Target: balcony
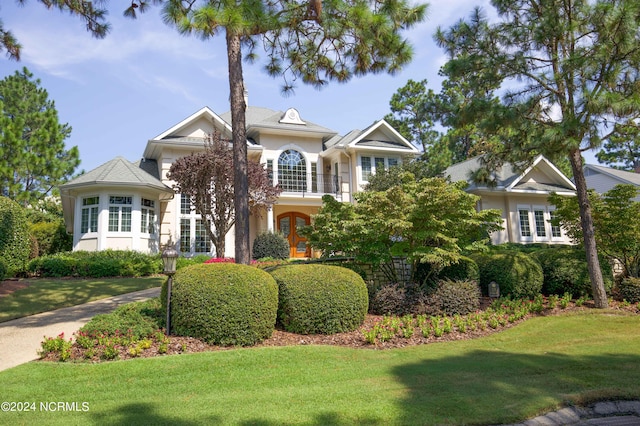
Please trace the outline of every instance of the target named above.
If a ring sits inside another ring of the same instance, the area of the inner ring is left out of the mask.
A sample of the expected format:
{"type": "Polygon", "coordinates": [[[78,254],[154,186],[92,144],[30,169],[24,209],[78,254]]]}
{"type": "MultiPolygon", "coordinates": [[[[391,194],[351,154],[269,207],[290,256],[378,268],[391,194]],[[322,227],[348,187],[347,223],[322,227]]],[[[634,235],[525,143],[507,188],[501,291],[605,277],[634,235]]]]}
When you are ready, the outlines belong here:
{"type": "Polygon", "coordinates": [[[313,174],[309,173],[305,175],[298,174],[281,176],[275,180],[274,184],[279,184],[283,191],[283,195],[302,195],[300,196],[330,194],[339,199],[342,197],[342,180],[340,176],[328,174],[313,174]]]}

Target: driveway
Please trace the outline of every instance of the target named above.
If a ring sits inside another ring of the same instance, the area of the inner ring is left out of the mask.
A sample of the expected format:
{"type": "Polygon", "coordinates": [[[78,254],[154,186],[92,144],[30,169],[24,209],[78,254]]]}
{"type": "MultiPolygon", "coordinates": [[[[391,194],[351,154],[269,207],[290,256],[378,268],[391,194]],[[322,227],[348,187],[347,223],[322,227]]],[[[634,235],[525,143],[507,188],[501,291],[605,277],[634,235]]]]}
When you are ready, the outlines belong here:
{"type": "Polygon", "coordinates": [[[61,309],[0,323],[0,371],[34,360],[39,359],[38,352],[41,348],[41,343],[45,337],[54,337],[63,332],[66,339],[71,338],[74,333],[96,315],[113,311],[117,306],[131,302],[140,301],[159,296],[161,288],[157,287],[132,293],[124,294],[71,307],[61,309]]]}

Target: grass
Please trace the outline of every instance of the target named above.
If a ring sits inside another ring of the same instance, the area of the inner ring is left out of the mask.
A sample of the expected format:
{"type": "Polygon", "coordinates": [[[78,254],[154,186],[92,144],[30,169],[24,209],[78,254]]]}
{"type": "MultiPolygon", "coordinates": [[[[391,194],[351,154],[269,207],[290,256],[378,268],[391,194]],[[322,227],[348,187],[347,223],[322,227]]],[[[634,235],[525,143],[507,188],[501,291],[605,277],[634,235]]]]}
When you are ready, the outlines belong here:
{"type": "Polygon", "coordinates": [[[9,320],[65,307],[73,306],[104,298],[154,287],[160,287],[166,278],[162,276],[155,276],[151,277],[128,278],[52,279],[30,279],[31,286],[18,290],[11,294],[0,298],[0,323],[9,320]]]}
{"type": "Polygon", "coordinates": [[[378,425],[493,424],[518,422],[569,403],[583,403],[610,398],[640,399],[640,317],[611,311],[587,311],[582,313],[534,318],[508,330],[481,339],[433,344],[389,350],[354,349],[328,346],[304,346],[243,349],[93,364],[28,363],[0,373],[0,401],[34,401],[36,412],[3,412],[0,417],[5,424],[229,424],[240,425],[323,424],[342,425],[361,424],[378,425]],[[53,402],[77,403],[78,411],[41,412],[39,403],[53,402]]]}

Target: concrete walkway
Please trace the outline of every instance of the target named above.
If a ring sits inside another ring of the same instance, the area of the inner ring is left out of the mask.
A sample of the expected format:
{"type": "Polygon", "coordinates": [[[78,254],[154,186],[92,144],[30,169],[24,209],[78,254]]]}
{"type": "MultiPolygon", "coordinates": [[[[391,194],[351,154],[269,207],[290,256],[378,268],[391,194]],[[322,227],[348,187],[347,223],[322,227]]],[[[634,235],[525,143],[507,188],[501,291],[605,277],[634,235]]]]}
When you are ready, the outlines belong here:
{"type": "Polygon", "coordinates": [[[37,359],[41,344],[45,337],[55,337],[63,332],[66,339],[71,338],[73,334],[90,320],[95,315],[110,312],[120,305],[136,301],[140,301],[159,296],[160,287],[135,292],[116,296],[91,302],[81,305],[61,309],[0,323],[0,371],[37,359]]]}
{"type": "Polygon", "coordinates": [[[508,426],[566,426],[570,425],[581,426],[640,426],[640,401],[607,401],[595,403],[586,407],[569,407],[534,418],[518,424],[508,426]]]}

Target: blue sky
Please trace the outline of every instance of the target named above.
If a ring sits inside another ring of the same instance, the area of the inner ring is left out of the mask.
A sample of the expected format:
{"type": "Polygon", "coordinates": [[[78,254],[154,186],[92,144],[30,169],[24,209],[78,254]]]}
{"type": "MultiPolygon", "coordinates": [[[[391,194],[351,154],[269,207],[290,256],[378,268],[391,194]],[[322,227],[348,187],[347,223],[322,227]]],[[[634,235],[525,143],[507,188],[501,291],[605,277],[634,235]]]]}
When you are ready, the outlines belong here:
{"type": "MultiPolygon", "coordinates": [[[[79,18],[47,9],[37,1],[31,0],[23,7],[4,1],[0,7],[0,16],[5,28],[11,30],[23,46],[21,62],[0,58],[0,79],[26,67],[38,78],[56,105],[61,123],[69,123],[73,129],[71,136],[66,142],[67,147],[78,146],[81,160],[80,170],[88,171],[119,155],[135,161],[142,155],[146,142],[206,105],[220,114],[229,110],[229,95],[226,55],[223,35],[206,41],[193,37],[181,36],[175,29],[163,24],[156,8],[134,20],[121,17],[125,2],[109,1],[111,31],[105,39],[98,40],[90,36],[79,18]]],[[[487,0],[431,1],[427,20],[406,33],[415,49],[414,61],[401,72],[393,76],[382,74],[355,78],[346,84],[331,83],[321,91],[299,84],[294,95],[284,97],[281,93],[281,80],[272,78],[262,71],[260,62],[244,65],[245,86],[249,93],[249,104],[283,111],[293,106],[300,112],[301,118],[332,129],[342,134],[354,129],[363,129],[389,112],[389,101],[392,95],[410,79],[428,79],[431,88],[439,92],[440,80],[438,70],[446,60],[444,52],[434,44],[432,36],[438,26],[448,27],[462,18],[467,18],[476,4],[490,11],[487,0]]]]}

